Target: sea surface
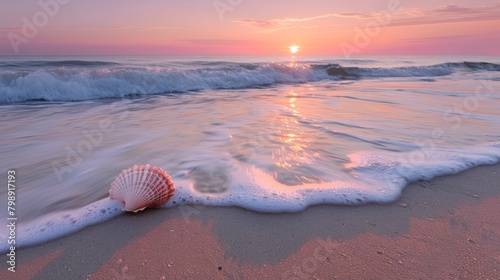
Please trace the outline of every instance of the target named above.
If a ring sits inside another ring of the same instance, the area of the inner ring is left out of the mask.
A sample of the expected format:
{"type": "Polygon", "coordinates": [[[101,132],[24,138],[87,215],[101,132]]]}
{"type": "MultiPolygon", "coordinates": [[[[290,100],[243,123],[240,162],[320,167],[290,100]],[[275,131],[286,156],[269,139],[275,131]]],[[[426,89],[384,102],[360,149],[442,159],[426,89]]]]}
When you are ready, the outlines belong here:
{"type": "MultiPolygon", "coordinates": [[[[309,206],[319,204],[339,204],[390,203],[397,199],[408,183],[459,172],[479,165],[500,163],[500,57],[496,56],[412,56],[332,57],[285,56],[281,57],[172,57],[162,56],[132,57],[86,56],[82,57],[0,56],[0,163],[4,188],[0,188],[0,201],[7,203],[7,170],[16,171],[15,212],[18,247],[34,244],[73,232],[92,224],[108,220],[122,213],[119,202],[108,200],[109,185],[123,169],[142,164],[156,165],[170,174],[176,185],[176,194],[164,208],[178,207],[182,211],[197,204],[213,206],[234,206],[265,213],[302,211],[309,206]]],[[[0,240],[6,240],[9,233],[5,226],[0,228],[0,240]]],[[[6,221],[8,214],[3,206],[0,219],[6,221]]],[[[1,242],[0,251],[6,251],[7,243],[1,242]]]]}

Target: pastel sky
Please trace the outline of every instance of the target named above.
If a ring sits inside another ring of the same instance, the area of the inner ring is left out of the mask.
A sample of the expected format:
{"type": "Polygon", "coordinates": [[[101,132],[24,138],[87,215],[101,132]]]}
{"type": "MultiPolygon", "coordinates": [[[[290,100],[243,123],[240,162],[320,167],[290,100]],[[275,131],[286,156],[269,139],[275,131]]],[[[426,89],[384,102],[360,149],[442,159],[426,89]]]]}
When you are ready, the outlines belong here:
{"type": "Polygon", "coordinates": [[[17,0],[0,2],[0,54],[7,55],[19,54],[104,55],[138,54],[165,55],[223,55],[242,54],[255,55],[264,54],[277,55],[287,53],[289,45],[299,45],[301,54],[328,54],[339,55],[347,53],[360,54],[454,54],[500,54],[500,0],[461,1],[457,0],[377,0],[363,1],[303,0],[155,0],[142,1],[130,0],[17,0]]]}

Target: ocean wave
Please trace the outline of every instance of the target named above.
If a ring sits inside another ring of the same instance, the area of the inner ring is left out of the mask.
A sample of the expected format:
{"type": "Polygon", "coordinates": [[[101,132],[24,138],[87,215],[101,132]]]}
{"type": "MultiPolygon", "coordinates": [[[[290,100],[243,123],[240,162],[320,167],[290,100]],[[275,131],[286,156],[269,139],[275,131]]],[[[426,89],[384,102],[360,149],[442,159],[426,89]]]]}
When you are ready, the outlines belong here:
{"type": "Polygon", "coordinates": [[[103,61],[94,61],[72,60],[50,61],[45,61],[18,61],[0,62],[0,69],[11,68],[43,67],[90,67],[94,66],[97,67],[102,66],[100,67],[107,66],[116,66],[120,65],[119,63],[103,61]]]}
{"type": "Polygon", "coordinates": [[[498,64],[483,62],[449,62],[451,63],[446,63],[428,66],[399,67],[385,68],[344,67],[338,64],[318,65],[315,67],[325,69],[329,75],[343,79],[377,78],[392,77],[436,77],[449,75],[459,71],[500,71],[500,65],[498,64]]]}
{"type": "Polygon", "coordinates": [[[132,95],[141,95],[184,92],[215,89],[240,89],[291,83],[301,83],[325,80],[353,80],[369,78],[402,77],[436,77],[449,75],[461,71],[469,72],[486,71],[500,71],[500,65],[486,62],[452,62],[428,66],[396,67],[348,67],[337,64],[293,64],[271,63],[239,63],[213,62],[199,63],[200,69],[179,69],[171,67],[127,67],[117,63],[101,61],[91,61],[67,60],[65,61],[33,61],[0,63],[0,103],[10,103],[32,101],[79,101],[106,98],[117,98],[132,95]]]}

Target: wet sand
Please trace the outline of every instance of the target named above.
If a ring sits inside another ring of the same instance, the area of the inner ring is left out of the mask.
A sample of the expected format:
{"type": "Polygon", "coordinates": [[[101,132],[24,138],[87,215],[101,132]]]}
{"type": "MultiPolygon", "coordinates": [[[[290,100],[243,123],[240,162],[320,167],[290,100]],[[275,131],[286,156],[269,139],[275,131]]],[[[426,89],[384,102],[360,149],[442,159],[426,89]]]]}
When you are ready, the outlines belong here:
{"type": "Polygon", "coordinates": [[[237,208],[222,208],[198,206],[184,206],[171,209],[149,210],[136,214],[125,214],[105,223],[92,226],[69,236],[36,246],[17,249],[16,273],[6,271],[5,260],[0,275],[2,279],[255,279],[500,279],[500,165],[476,167],[459,174],[414,183],[407,187],[400,199],[392,204],[381,205],[341,206],[324,205],[312,207],[300,213],[282,214],[260,214],[237,208]]]}

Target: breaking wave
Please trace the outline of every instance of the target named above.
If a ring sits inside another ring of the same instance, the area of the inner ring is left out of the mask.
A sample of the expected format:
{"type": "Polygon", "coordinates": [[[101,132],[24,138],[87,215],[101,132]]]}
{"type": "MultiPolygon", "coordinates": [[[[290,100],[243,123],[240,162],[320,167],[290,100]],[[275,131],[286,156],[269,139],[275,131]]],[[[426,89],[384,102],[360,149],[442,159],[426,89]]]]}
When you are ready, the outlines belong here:
{"type": "Polygon", "coordinates": [[[351,80],[393,77],[436,77],[449,75],[458,72],[500,71],[500,65],[486,62],[452,62],[426,66],[398,67],[349,67],[338,64],[304,64],[258,63],[199,62],[194,70],[164,66],[148,67],[131,67],[119,63],[99,61],[64,60],[66,61],[46,61],[0,62],[0,103],[10,103],[32,101],[79,101],[106,98],[116,98],[134,95],[162,94],[217,89],[241,89],[292,83],[301,83],[328,80],[351,80]]]}

